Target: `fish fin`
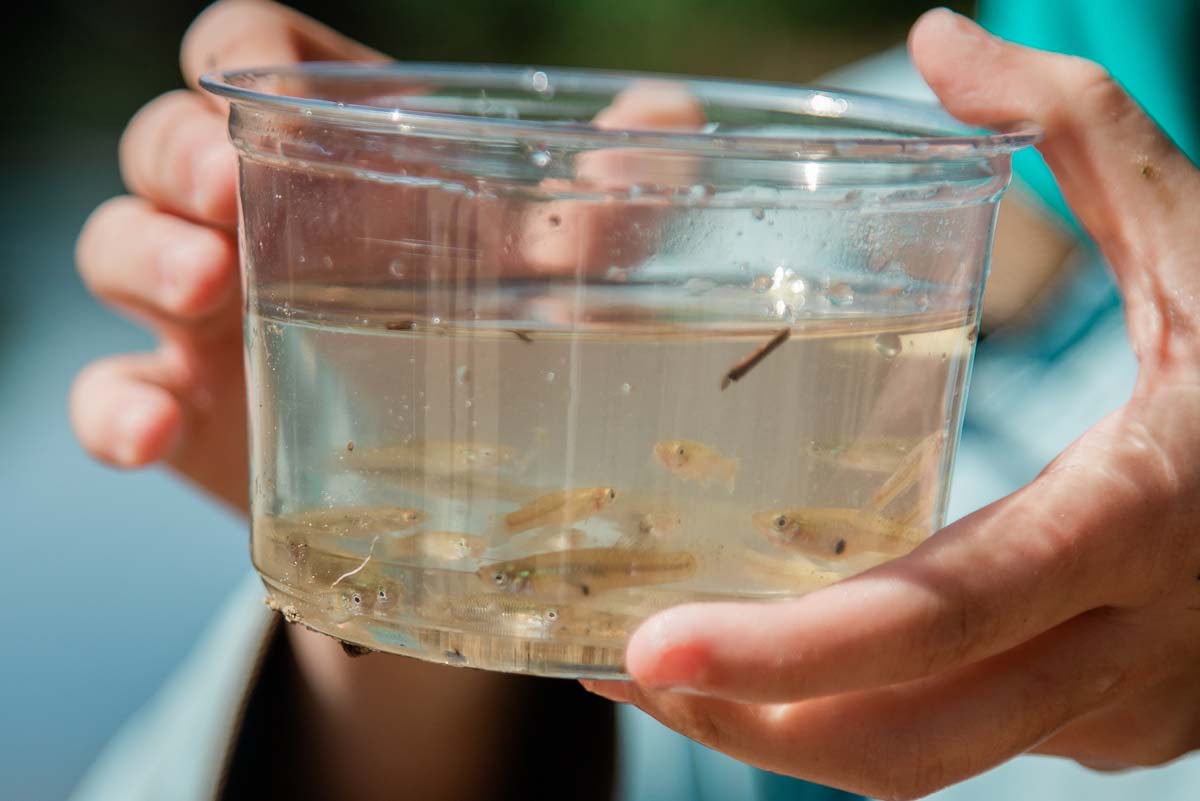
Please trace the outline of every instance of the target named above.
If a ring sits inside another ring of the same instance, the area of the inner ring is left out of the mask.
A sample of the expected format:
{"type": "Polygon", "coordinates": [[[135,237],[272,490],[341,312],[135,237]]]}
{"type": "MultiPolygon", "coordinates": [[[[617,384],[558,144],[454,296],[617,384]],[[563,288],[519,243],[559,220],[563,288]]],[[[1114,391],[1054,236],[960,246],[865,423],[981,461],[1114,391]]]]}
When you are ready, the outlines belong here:
{"type": "Polygon", "coordinates": [[[735,486],[736,473],[739,466],[739,459],[733,458],[725,461],[723,466],[724,474],[724,483],[727,491],[731,494],[734,492],[735,486]]]}
{"type": "Polygon", "coordinates": [[[644,550],[649,548],[651,543],[651,535],[625,533],[613,543],[612,547],[616,549],[633,550],[644,550]]]}

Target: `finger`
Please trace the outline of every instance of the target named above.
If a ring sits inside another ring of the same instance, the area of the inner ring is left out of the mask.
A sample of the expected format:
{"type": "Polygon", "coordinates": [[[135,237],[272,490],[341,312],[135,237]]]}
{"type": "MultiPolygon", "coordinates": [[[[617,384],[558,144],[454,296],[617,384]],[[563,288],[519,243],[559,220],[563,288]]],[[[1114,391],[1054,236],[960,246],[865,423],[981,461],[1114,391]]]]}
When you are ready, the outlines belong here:
{"type": "MultiPolygon", "coordinates": [[[[200,76],[205,73],[256,67],[283,66],[304,61],[350,60],[363,61],[386,60],[386,56],[341,34],[309,17],[279,4],[252,0],[223,0],[212,5],[193,22],[185,35],[181,48],[181,68],[188,85],[197,89],[200,76]]],[[[224,109],[223,102],[207,93],[202,93],[213,108],[224,109]]]]}
{"type": "Polygon", "coordinates": [[[129,468],[143,466],[168,457],[178,444],[183,428],[183,410],[175,396],[164,387],[164,370],[156,354],[135,354],[112,357],[89,365],[77,377],[70,391],[69,406],[71,423],[80,442],[93,457],[115,466],[129,468]]]}
{"type": "MultiPolygon", "coordinates": [[[[613,204],[602,200],[560,200],[545,204],[526,220],[522,249],[528,266],[536,272],[561,272],[594,265],[625,267],[642,261],[653,246],[654,238],[666,208],[663,199],[646,199],[613,204]]],[[[612,148],[588,152],[576,157],[574,182],[547,181],[542,184],[549,191],[590,191],[610,192],[643,183],[653,183],[672,188],[690,185],[695,169],[694,159],[668,157],[665,153],[612,148]]],[[[697,130],[706,122],[700,102],[681,85],[663,81],[648,81],[635,84],[618,94],[593,120],[595,127],[611,130],[697,130]]]]}
{"type": "MultiPolygon", "coordinates": [[[[1200,708],[1200,688],[1191,672],[1181,671],[1174,678],[1122,698],[1120,702],[1097,710],[1076,720],[1034,749],[1036,753],[1073,759],[1092,769],[1109,771],[1160,765],[1200,748],[1200,725],[1196,718],[1196,710],[1200,708]]],[[[1194,653],[1196,646],[1183,643],[1181,648],[1173,649],[1163,664],[1175,664],[1194,653]]]]}
{"type": "Polygon", "coordinates": [[[77,244],[76,257],[81,276],[90,289],[103,300],[143,315],[148,311],[154,318],[174,321],[191,321],[209,317],[235,298],[237,287],[237,250],[231,237],[220,231],[187,222],[173,215],[159,211],[142,199],[125,196],[108,201],[95,210],[85,224],[77,244]]]}
{"type": "Polygon", "coordinates": [[[1086,610],[1106,604],[1135,603],[1143,589],[1138,568],[1147,557],[1135,553],[1138,539],[1127,534],[1142,529],[1132,512],[1145,509],[1136,490],[1114,478],[1090,472],[1066,470],[1052,480],[1041,480],[942,531],[909,555],[796,600],[772,604],[703,604],[674,607],[652,618],[632,635],[625,658],[633,679],[649,687],[685,687],[728,698],[752,701],[783,701],[885,685],[923,677],[1004,651],[1086,610]],[[1095,575],[1115,577],[1105,582],[1095,582],[1095,575]],[[1085,506],[1074,502],[1079,496],[1091,499],[1085,506]]]}
{"type": "Polygon", "coordinates": [[[923,15],[911,32],[910,47],[915,64],[950,112],[967,122],[991,127],[1024,119],[1043,126],[1046,137],[1040,148],[1055,174],[1072,209],[1108,257],[1128,300],[1140,301],[1153,308],[1131,310],[1134,333],[1152,336],[1157,321],[1171,322],[1175,314],[1194,321],[1200,315],[1191,300],[1200,292],[1200,278],[1190,262],[1200,240],[1200,227],[1194,225],[1194,199],[1200,187],[1200,177],[1188,160],[1100,66],[1084,60],[1020,47],[995,38],[967,19],[943,9],[923,15]],[[1139,310],[1155,319],[1141,320],[1139,310]]]}
{"type": "Polygon", "coordinates": [[[916,798],[967,778],[1030,749],[1075,718],[1108,704],[1128,689],[1133,654],[1120,646],[1110,621],[1102,614],[1089,614],[1002,656],[928,680],[866,692],[827,697],[788,705],[761,706],[637,689],[632,702],[665,724],[705,744],[760,767],[879,798],[916,798]]]}
{"type": "Polygon", "coordinates": [[[157,97],[136,114],[122,135],[119,151],[122,176],[129,191],[190,219],[231,228],[236,221],[236,157],[222,117],[193,92],[180,90],[157,97]]]}

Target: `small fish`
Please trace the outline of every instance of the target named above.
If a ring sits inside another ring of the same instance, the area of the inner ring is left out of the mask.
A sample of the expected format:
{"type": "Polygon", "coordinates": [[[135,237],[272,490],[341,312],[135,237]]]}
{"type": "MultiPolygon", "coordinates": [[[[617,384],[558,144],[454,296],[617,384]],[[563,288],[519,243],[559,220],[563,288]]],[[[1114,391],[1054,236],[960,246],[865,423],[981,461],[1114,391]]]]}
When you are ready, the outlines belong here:
{"type": "Polygon", "coordinates": [[[616,499],[616,491],[610,487],[595,487],[552,492],[535,499],[519,509],[506,515],[504,521],[510,535],[551,524],[565,527],[584,519],[599,511],[616,499]]]}
{"type": "MultiPolygon", "coordinates": [[[[864,506],[864,511],[873,514],[879,514],[907,492],[911,488],[925,479],[934,485],[933,474],[943,453],[944,431],[939,430],[924,438],[908,452],[880,487],[873,494],[864,506]]],[[[925,499],[918,499],[919,504],[925,499]]]]}
{"type": "Polygon", "coordinates": [[[731,493],[734,489],[735,478],[739,463],[737,459],[726,458],[714,449],[697,442],[685,440],[668,440],[657,443],[652,451],[662,465],[671,472],[683,479],[696,482],[705,487],[715,483],[720,483],[731,493]]]}
{"type": "Polygon", "coordinates": [[[275,526],[283,531],[319,533],[325,533],[337,536],[353,535],[370,535],[409,529],[424,521],[426,515],[419,509],[408,507],[382,506],[326,507],[308,509],[302,512],[275,518],[275,526]]]}
{"type": "Polygon", "coordinates": [[[344,580],[333,589],[335,602],[338,609],[352,615],[368,615],[385,613],[395,608],[404,597],[403,586],[394,579],[382,575],[378,570],[368,568],[344,580]]]}
{"type": "Polygon", "coordinates": [[[607,588],[675,582],[688,578],[696,572],[696,558],[689,552],[656,552],[615,548],[586,548],[576,550],[539,554],[521,559],[486,565],[475,571],[480,580],[489,586],[512,593],[529,592],[539,595],[566,596],[587,596],[607,588]]]}
{"type": "Polygon", "coordinates": [[[448,561],[479,557],[487,547],[481,538],[467,533],[448,531],[419,531],[405,536],[388,538],[380,542],[378,553],[381,559],[390,560],[415,557],[426,557],[448,561]]]}
{"type": "Polygon", "coordinates": [[[915,445],[911,439],[860,439],[849,443],[843,442],[811,442],[807,449],[809,454],[842,467],[869,472],[894,472],[915,445]]]}
{"type": "Polygon", "coordinates": [[[589,538],[586,532],[576,527],[558,530],[549,529],[516,536],[505,545],[506,549],[510,547],[522,550],[526,552],[541,551],[558,551],[569,550],[583,547],[589,538]]]}
{"type": "Polygon", "coordinates": [[[475,595],[447,597],[435,605],[431,610],[437,617],[446,618],[458,623],[478,624],[485,626],[495,626],[498,621],[536,626],[542,628],[548,628],[557,625],[567,617],[566,610],[530,599],[504,594],[482,593],[475,595]]]}
{"type": "Polygon", "coordinates": [[[839,570],[832,570],[821,566],[824,561],[819,559],[798,558],[789,553],[782,553],[778,550],[770,554],[760,552],[752,548],[745,548],[739,555],[742,571],[759,582],[775,585],[787,590],[790,595],[819,588],[836,582],[846,577],[849,573],[839,570]]]}
{"type": "Polygon", "coordinates": [[[894,555],[901,555],[910,551],[924,539],[921,532],[881,517],[865,514],[859,510],[847,508],[802,508],[754,514],[752,519],[755,528],[773,541],[825,560],[841,560],[866,552],[894,555]]]}

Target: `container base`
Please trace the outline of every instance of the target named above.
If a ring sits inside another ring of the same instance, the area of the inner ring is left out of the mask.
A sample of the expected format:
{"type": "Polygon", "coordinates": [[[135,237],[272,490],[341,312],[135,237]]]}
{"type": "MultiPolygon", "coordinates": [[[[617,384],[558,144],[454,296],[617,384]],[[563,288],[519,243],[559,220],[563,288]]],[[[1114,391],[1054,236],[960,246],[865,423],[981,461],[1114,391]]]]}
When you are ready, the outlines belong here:
{"type": "Polygon", "coordinates": [[[269,595],[268,604],[281,612],[286,620],[334,638],[348,646],[412,657],[434,663],[512,673],[571,679],[628,679],[624,666],[624,644],[600,644],[567,640],[462,630],[400,616],[347,615],[334,612],[288,587],[263,577],[269,595]]]}

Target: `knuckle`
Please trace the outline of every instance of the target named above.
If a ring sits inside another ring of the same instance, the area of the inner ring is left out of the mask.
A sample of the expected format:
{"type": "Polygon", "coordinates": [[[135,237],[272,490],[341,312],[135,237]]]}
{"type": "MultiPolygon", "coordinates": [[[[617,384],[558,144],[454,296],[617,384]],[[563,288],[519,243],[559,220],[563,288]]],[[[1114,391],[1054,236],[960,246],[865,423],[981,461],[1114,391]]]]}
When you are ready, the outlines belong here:
{"type": "Polygon", "coordinates": [[[1072,58],[1068,65],[1065,78],[1066,88],[1077,108],[1084,108],[1106,120],[1118,120],[1129,108],[1128,96],[1106,68],[1095,62],[1080,58],[1072,58]]]}
{"type": "Polygon", "coordinates": [[[173,119],[178,119],[184,108],[195,102],[195,96],[187,89],[178,89],[166,93],[155,98],[138,110],[123,131],[118,148],[120,171],[126,186],[132,193],[145,194],[153,189],[158,170],[151,170],[146,167],[162,160],[171,132],[176,129],[171,123],[173,119]]]}
{"type": "Polygon", "coordinates": [[[970,658],[980,642],[985,640],[989,635],[991,627],[989,623],[990,616],[981,602],[964,589],[955,584],[949,594],[940,596],[933,612],[935,623],[931,626],[926,648],[928,659],[925,673],[931,673],[960,663],[970,658]]]}

